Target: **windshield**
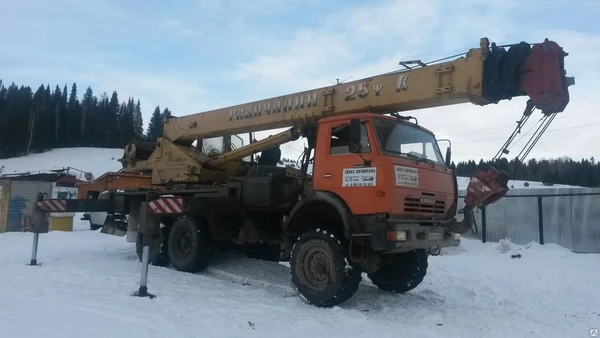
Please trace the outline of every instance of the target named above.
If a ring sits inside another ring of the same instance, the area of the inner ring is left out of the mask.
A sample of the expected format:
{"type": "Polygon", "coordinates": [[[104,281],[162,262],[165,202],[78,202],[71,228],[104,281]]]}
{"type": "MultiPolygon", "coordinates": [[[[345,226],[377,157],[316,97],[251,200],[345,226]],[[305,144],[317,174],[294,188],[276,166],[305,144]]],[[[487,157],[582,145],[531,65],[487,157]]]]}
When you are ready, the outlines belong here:
{"type": "Polygon", "coordinates": [[[413,126],[386,119],[377,118],[373,120],[377,137],[384,153],[391,156],[405,156],[418,158],[427,161],[432,161],[438,164],[445,166],[444,160],[442,156],[434,136],[432,134],[413,126]]]}

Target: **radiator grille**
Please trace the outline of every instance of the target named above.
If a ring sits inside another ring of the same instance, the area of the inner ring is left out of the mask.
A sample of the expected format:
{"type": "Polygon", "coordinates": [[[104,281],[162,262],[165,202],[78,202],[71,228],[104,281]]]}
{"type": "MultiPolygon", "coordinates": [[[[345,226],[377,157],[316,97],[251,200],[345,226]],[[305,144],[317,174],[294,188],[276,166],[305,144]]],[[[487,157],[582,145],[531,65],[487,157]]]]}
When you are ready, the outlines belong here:
{"type": "Polygon", "coordinates": [[[441,200],[438,200],[433,197],[424,195],[424,196],[420,198],[412,197],[405,197],[404,208],[405,212],[417,213],[424,214],[444,214],[445,205],[445,201],[441,200]]]}

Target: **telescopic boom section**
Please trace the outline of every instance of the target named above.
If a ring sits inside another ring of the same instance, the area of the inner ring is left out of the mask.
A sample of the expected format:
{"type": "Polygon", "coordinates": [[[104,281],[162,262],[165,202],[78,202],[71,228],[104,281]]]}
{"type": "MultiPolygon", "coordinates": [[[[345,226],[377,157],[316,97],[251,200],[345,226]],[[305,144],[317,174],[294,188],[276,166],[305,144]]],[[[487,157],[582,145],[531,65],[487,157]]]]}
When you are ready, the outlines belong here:
{"type": "Polygon", "coordinates": [[[420,67],[375,76],[351,82],[248,103],[167,120],[164,127],[164,137],[175,144],[188,145],[196,139],[230,135],[287,127],[300,127],[314,122],[323,117],[362,112],[387,113],[465,103],[484,105],[515,97],[528,95],[535,106],[546,114],[562,112],[569,102],[568,87],[574,81],[565,77],[564,58],[567,55],[557,43],[548,40],[532,45],[524,42],[506,47],[489,46],[488,38],[482,38],[479,48],[471,49],[463,56],[451,61],[428,65],[416,62],[420,67]]]}

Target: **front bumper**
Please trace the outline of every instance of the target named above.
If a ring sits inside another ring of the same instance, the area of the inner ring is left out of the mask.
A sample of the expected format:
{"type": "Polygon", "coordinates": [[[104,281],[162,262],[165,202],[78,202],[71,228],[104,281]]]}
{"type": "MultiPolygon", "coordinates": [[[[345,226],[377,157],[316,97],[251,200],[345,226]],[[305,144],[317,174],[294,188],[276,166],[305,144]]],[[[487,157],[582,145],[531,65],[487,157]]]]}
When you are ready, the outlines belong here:
{"type": "Polygon", "coordinates": [[[417,223],[403,223],[386,221],[380,222],[371,228],[370,239],[372,249],[377,252],[383,253],[400,252],[404,252],[416,249],[426,249],[435,252],[444,247],[458,246],[460,243],[460,235],[453,233],[448,227],[441,225],[430,225],[424,226],[417,223]]]}

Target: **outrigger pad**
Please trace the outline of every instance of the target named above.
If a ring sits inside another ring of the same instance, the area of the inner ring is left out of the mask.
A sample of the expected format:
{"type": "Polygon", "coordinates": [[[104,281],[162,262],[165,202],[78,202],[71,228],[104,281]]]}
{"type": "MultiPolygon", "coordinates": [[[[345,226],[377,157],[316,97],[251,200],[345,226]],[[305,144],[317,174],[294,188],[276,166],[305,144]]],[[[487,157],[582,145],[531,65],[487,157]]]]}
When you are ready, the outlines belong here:
{"type": "Polygon", "coordinates": [[[476,207],[482,208],[495,202],[506,195],[509,189],[507,185],[510,176],[505,172],[490,166],[490,168],[486,170],[477,170],[472,176],[468,185],[466,195],[464,200],[466,208],[472,209],[476,207]]]}

